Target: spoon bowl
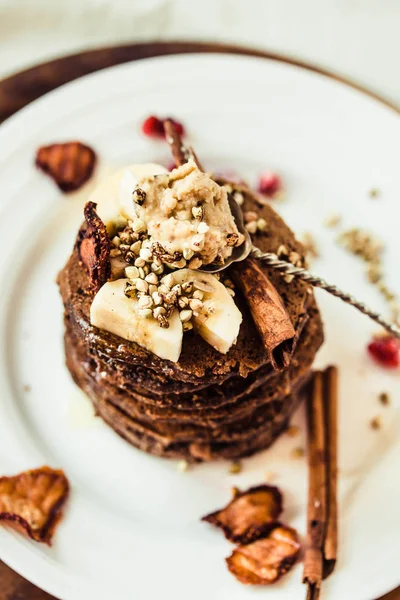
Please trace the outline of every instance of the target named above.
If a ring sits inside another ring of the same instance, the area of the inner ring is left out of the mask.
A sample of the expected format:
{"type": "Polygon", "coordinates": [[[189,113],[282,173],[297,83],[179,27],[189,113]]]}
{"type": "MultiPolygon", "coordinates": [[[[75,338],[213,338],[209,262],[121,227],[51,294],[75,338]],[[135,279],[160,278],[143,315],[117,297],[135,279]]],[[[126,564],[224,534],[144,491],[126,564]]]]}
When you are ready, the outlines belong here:
{"type": "MultiPolygon", "coordinates": [[[[297,267],[289,262],[281,260],[278,256],[272,253],[265,253],[253,245],[249,234],[244,225],[243,215],[240,207],[229,194],[229,205],[238,229],[244,236],[244,242],[238,247],[234,248],[231,256],[221,265],[207,265],[198,270],[210,273],[216,273],[225,269],[233,263],[243,261],[250,255],[286,275],[290,275],[303,281],[314,287],[318,287],[339,298],[369,317],[384,328],[390,334],[400,340],[400,326],[384,319],[381,315],[339,288],[312,274],[302,267],[297,267]]],[[[184,146],[172,120],[168,119],[164,123],[166,138],[171,147],[175,162],[177,166],[182,165],[190,159],[194,160],[198,167],[204,171],[193,150],[184,146]]]]}
{"type": "Polygon", "coordinates": [[[242,261],[246,259],[252,251],[253,247],[252,241],[249,233],[245,227],[244,222],[243,215],[240,207],[231,195],[229,195],[229,203],[230,209],[235,221],[238,231],[244,236],[244,240],[242,244],[234,248],[230,257],[228,257],[222,265],[217,265],[213,263],[203,266],[197,270],[210,273],[216,273],[224,270],[233,263],[242,261]]]}

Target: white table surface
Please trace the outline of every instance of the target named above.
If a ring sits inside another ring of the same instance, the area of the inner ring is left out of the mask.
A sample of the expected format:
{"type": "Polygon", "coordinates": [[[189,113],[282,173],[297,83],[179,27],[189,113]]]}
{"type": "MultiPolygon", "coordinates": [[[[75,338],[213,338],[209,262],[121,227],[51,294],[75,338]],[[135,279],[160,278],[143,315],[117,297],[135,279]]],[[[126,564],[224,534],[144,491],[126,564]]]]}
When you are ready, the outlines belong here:
{"type": "Polygon", "coordinates": [[[300,58],[349,77],[400,104],[400,79],[398,75],[400,52],[400,0],[395,0],[0,0],[0,78],[37,63],[62,55],[100,46],[158,39],[184,39],[232,42],[250,45],[300,58]]]}

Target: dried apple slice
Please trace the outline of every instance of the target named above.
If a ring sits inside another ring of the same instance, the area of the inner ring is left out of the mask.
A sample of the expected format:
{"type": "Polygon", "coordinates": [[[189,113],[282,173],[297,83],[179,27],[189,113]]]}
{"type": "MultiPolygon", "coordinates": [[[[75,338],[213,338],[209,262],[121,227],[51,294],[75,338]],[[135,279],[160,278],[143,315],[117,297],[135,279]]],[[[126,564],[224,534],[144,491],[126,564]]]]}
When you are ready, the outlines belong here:
{"type": "Polygon", "coordinates": [[[88,202],[85,206],[84,211],[87,227],[78,241],[78,248],[81,259],[89,273],[92,287],[96,293],[107,280],[111,274],[110,257],[110,241],[105,225],[96,212],[96,204],[92,202],[88,202]]]}
{"type": "Polygon", "coordinates": [[[93,149],[88,146],[77,141],[72,142],[58,143],[41,147],[37,152],[35,162],[36,166],[52,178],[60,189],[66,193],[78,190],[81,187],[88,181],[92,174],[96,163],[97,158],[93,149]]]}
{"type": "Polygon", "coordinates": [[[274,583],[282,576],[289,571],[296,561],[299,555],[301,547],[297,533],[295,530],[284,525],[278,524],[266,536],[252,543],[238,546],[226,560],[229,571],[243,584],[258,585],[266,585],[274,583]]]}
{"type": "Polygon", "coordinates": [[[222,529],[227,539],[235,543],[247,544],[264,535],[275,525],[277,519],[281,513],[283,508],[282,496],[278,488],[268,485],[261,485],[250,488],[246,491],[239,491],[234,498],[225,508],[205,516],[202,520],[210,523],[222,529]]]}
{"type": "Polygon", "coordinates": [[[50,544],[57,524],[62,514],[62,510],[69,493],[69,483],[63,472],[45,466],[38,469],[27,471],[11,477],[0,477],[0,520],[8,521],[15,526],[23,529],[33,540],[50,544]]]}

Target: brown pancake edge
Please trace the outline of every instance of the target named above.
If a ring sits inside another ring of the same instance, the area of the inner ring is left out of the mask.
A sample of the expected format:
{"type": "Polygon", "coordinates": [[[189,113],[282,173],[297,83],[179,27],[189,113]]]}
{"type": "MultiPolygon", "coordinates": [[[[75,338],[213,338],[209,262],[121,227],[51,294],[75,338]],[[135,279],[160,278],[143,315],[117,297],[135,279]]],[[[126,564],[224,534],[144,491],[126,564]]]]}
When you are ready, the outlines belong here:
{"type": "MultiPolygon", "coordinates": [[[[199,336],[185,334],[180,360],[176,364],[162,359],[134,343],[127,342],[119,337],[91,326],[89,317],[92,297],[87,291],[89,287],[88,275],[80,263],[77,250],[75,249],[58,278],[61,293],[65,308],[65,316],[75,328],[77,336],[85,339],[88,344],[96,348],[97,352],[107,358],[121,364],[145,368],[151,379],[148,389],[152,390],[158,381],[163,388],[166,381],[171,380],[194,386],[190,391],[213,383],[217,384],[234,375],[244,377],[267,364],[267,358],[259,336],[245,302],[238,291],[235,298],[243,318],[237,342],[226,355],[220,354],[199,336]]],[[[292,231],[269,205],[260,207],[249,194],[245,199],[244,210],[257,211],[259,215],[267,221],[268,227],[266,234],[255,236],[254,241],[261,250],[276,252],[280,245],[285,245],[289,251],[295,251],[304,254],[301,244],[296,241],[292,231]]],[[[280,293],[296,330],[302,325],[302,317],[307,311],[307,305],[311,300],[308,285],[295,279],[289,284],[285,282],[282,276],[271,268],[261,263],[262,268],[280,293]]]]}
{"type": "Polygon", "coordinates": [[[75,354],[82,368],[91,380],[91,385],[98,394],[106,394],[134,417],[167,422],[192,422],[212,424],[236,419],[239,414],[247,413],[250,406],[259,404],[258,397],[262,397],[264,401],[287,394],[299,378],[309,370],[314,359],[315,349],[322,341],[319,316],[317,312],[310,319],[306,325],[289,368],[283,373],[272,372],[265,376],[262,372],[254,374],[245,379],[237,377],[228,380],[219,386],[210,386],[201,390],[197,393],[169,394],[169,384],[165,383],[165,394],[151,397],[148,392],[144,396],[135,386],[134,377],[127,378],[127,372],[122,375],[115,370],[112,371],[79,340],[67,328],[65,336],[66,355],[75,354]]]}
{"type": "Polygon", "coordinates": [[[310,370],[297,382],[297,386],[286,396],[270,404],[274,406],[267,407],[263,417],[262,408],[258,410],[257,422],[252,423],[252,419],[236,424],[234,436],[229,434],[229,425],[224,435],[197,436],[197,432],[184,432],[184,435],[176,435],[169,433],[161,433],[156,430],[157,421],[152,421],[152,427],[131,417],[101,394],[97,393],[81,366],[80,361],[75,358],[72,351],[68,357],[68,366],[75,381],[93,402],[97,415],[101,418],[120,436],[132,445],[141,450],[159,457],[178,459],[184,459],[190,462],[200,462],[221,459],[238,459],[250,456],[257,452],[268,448],[286,427],[291,416],[301,400],[302,386],[307,380],[310,370]]]}
{"type": "MultiPolygon", "coordinates": [[[[67,365],[75,381],[93,402],[97,413],[121,436],[136,447],[159,456],[197,461],[212,460],[218,458],[241,458],[269,446],[284,428],[301,397],[302,386],[308,378],[314,357],[323,340],[322,322],[312,292],[306,284],[295,280],[287,284],[280,274],[262,264],[263,269],[281,295],[296,330],[298,342],[287,371],[277,373],[268,362],[260,339],[243,297],[237,292],[235,301],[244,316],[237,342],[226,355],[221,355],[195,333],[185,334],[181,357],[177,364],[163,360],[138,345],[91,326],[89,314],[93,296],[89,291],[88,276],[80,261],[75,247],[58,280],[65,309],[65,345],[67,365]]],[[[267,234],[255,236],[254,243],[264,251],[276,252],[280,244],[303,255],[303,249],[288,227],[269,205],[260,207],[250,193],[245,195],[244,210],[254,210],[268,222],[267,234]]]]}

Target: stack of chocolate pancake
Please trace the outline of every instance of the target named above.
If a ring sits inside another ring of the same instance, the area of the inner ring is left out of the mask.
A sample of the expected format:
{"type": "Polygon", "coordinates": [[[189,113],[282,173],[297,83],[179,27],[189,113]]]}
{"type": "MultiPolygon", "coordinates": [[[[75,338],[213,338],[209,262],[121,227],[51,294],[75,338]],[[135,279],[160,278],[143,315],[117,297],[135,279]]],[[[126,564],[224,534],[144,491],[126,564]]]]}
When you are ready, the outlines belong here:
{"type": "MultiPolygon", "coordinates": [[[[185,332],[180,361],[175,363],[162,359],[136,344],[90,325],[90,307],[94,296],[90,291],[88,275],[75,248],[66,265],[59,275],[59,284],[65,308],[65,347],[68,367],[75,381],[91,399],[98,414],[119,434],[138,448],[159,456],[182,458],[192,461],[212,460],[219,457],[234,459],[246,456],[269,446],[286,426],[301,397],[301,389],[308,378],[314,357],[323,340],[321,319],[310,286],[296,280],[288,283],[278,272],[260,263],[263,270],[280,294],[295,329],[295,345],[289,365],[284,371],[276,371],[269,360],[244,298],[237,289],[235,300],[244,317],[237,342],[226,355],[220,354],[193,331],[185,332]]],[[[260,206],[252,194],[245,189],[243,211],[255,211],[268,222],[266,231],[255,235],[254,242],[264,252],[275,252],[282,245],[303,255],[303,248],[283,221],[270,206],[260,206]]]]}

